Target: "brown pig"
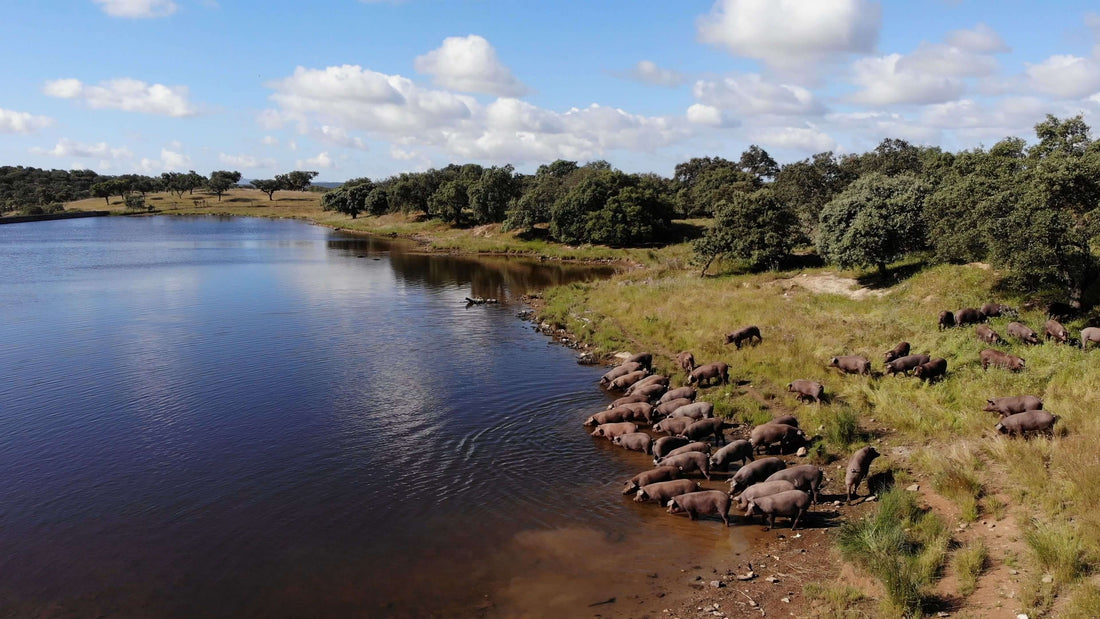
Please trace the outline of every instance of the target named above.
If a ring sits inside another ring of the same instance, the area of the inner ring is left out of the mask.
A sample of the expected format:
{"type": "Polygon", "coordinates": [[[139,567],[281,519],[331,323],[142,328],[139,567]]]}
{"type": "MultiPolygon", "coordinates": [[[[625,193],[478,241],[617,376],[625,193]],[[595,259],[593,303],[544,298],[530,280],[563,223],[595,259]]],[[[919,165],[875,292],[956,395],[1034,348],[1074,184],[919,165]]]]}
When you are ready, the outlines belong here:
{"type": "Polygon", "coordinates": [[[609,383],[609,388],[613,390],[624,390],[640,380],[646,376],[646,370],[640,370],[617,377],[609,383]]]}
{"type": "Polygon", "coordinates": [[[810,508],[812,495],[797,489],[766,496],[758,497],[748,501],[745,516],[750,517],[757,513],[768,515],[768,524],[764,530],[773,529],[776,516],[782,516],[791,518],[791,531],[796,530],[799,518],[810,508]]]}
{"type": "Polygon", "coordinates": [[[645,397],[647,401],[651,400],[664,393],[668,386],[658,383],[651,383],[638,387],[635,385],[631,387],[631,395],[641,395],[645,397]]]}
{"type": "Polygon", "coordinates": [[[847,495],[847,502],[851,502],[852,496],[856,494],[859,485],[868,473],[870,466],[874,459],[880,455],[873,446],[867,446],[855,452],[850,459],[846,470],[845,483],[847,495]]]}
{"type": "Polygon", "coordinates": [[[1080,334],[1081,340],[1081,347],[1083,351],[1091,341],[1100,343],[1100,328],[1094,327],[1088,327],[1081,330],[1080,334]]]}
{"type": "Polygon", "coordinates": [[[713,436],[716,443],[724,443],[725,441],[722,431],[725,422],[720,418],[706,418],[694,422],[684,430],[681,434],[686,437],[693,440],[698,440],[706,437],[713,436]]]}
{"type": "Polygon", "coordinates": [[[871,364],[869,360],[864,357],[855,355],[842,355],[831,358],[829,366],[839,369],[844,373],[870,375],[871,364]]]}
{"type": "Polygon", "coordinates": [[[658,404],[662,404],[666,401],[684,398],[693,401],[695,400],[697,393],[695,389],[691,387],[681,387],[669,390],[658,399],[658,404]]]}
{"type": "Polygon", "coordinates": [[[1004,368],[1015,372],[1024,369],[1026,365],[1025,359],[993,349],[983,349],[980,354],[980,360],[983,370],[987,369],[991,366],[1004,368]]]}
{"type": "MultiPolygon", "coordinates": [[[[664,459],[677,456],[683,453],[694,452],[698,452],[703,453],[709,456],[711,449],[711,445],[706,442],[695,441],[683,445],[672,450],[659,460],[655,459],[655,464],[663,464],[664,459]]],[[[682,437],[676,437],[682,440],[689,440],[682,437]]]]}
{"type": "Polygon", "coordinates": [[[625,404],[643,402],[648,402],[650,398],[646,395],[640,395],[636,393],[631,395],[618,398],[608,405],[608,410],[625,404]]]}
{"type": "Polygon", "coordinates": [[[628,421],[633,414],[630,410],[619,406],[618,408],[602,411],[587,418],[583,425],[589,427],[612,423],[628,421]]]}
{"type": "Polygon", "coordinates": [[[686,398],[676,398],[659,403],[655,410],[655,415],[659,417],[666,417],[681,406],[685,406],[691,404],[693,400],[686,398]]]}
{"type": "Polygon", "coordinates": [[[635,432],[615,436],[612,440],[612,442],[628,450],[636,451],[640,451],[646,454],[651,454],[653,440],[652,436],[644,432],[635,432]]]}
{"type": "Polygon", "coordinates": [[[778,457],[768,457],[755,460],[740,468],[730,479],[730,494],[735,494],[748,487],[765,479],[772,474],[786,467],[786,463],[778,457]]]}
{"type": "Polygon", "coordinates": [[[900,372],[906,375],[916,367],[931,360],[930,355],[920,354],[912,354],[899,358],[885,364],[885,373],[895,375],[900,372]]]}
{"type": "Polygon", "coordinates": [[[729,443],[710,456],[710,462],[711,468],[726,471],[730,463],[736,461],[747,463],[754,460],[753,448],[750,442],[745,440],[737,440],[729,443]]]}
{"type": "Polygon", "coordinates": [[[787,384],[786,389],[789,392],[795,393],[797,398],[801,401],[812,400],[819,403],[824,394],[824,387],[819,383],[814,381],[803,379],[798,379],[787,384]]]}
{"type": "Polygon", "coordinates": [[[950,310],[945,310],[940,312],[938,319],[938,327],[941,331],[948,328],[955,327],[956,323],[954,314],[950,310]]]}
{"type": "Polygon", "coordinates": [[[629,412],[624,421],[630,421],[648,423],[652,423],[653,415],[653,406],[645,402],[637,402],[635,403],[625,404],[618,408],[629,412]]]}
{"type": "Polygon", "coordinates": [[[999,413],[1001,416],[1005,416],[1020,413],[1031,410],[1039,410],[1043,409],[1043,402],[1040,398],[1030,395],[1002,397],[987,399],[987,404],[983,409],[983,411],[999,413]]]}
{"type": "Polygon", "coordinates": [[[628,362],[616,367],[605,373],[600,379],[600,383],[604,385],[610,384],[613,380],[629,373],[641,370],[643,368],[642,364],[634,362],[628,362]]]}
{"type": "Polygon", "coordinates": [[[811,493],[813,503],[818,503],[818,491],[824,479],[824,470],[814,465],[807,464],[790,467],[777,472],[766,478],[764,483],[772,481],[789,481],[798,489],[811,493]]]}
{"type": "Polygon", "coordinates": [[[979,340],[990,344],[1003,343],[1004,339],[985,323],[979,323],[975,328],[976,335],[979,340]]]}
{"type": "Polygon", "coordinates": [[[1063,325],[1056,320],[1050,319],[1046,321],[1044,328],[1044,334],[1046,341],[1052,338],[1059,343],[1066,343],[1068,339],[1068,332],[1063,325]]]}
{"type": "Polygon", "coordinates": [[[707,454],[701,452],[691,451],[664,458],[661,462],[661,466],[672,466],[677,468],[683,473],[689,473],[694,471],[698,471],[708,480],[710,479],[709,472],[709,458],[707,454]]]}
{"type": "Polygon", "coordinates": [[[630,395],[642,387],[653,384],[657,384],[667,388],[669,383],[669,379],[666,375],[655,374],[644,377],[644,378],[629,386],[624,393],[626,395],[630,395]]]}
{"type": "Polygon", "coordinates": [[[625,482],[622,494],[630,494],[636,491],[642,486],[658,482],[676,479],[680,477],[680,472],[678,468],[670,466],[660,466],[649,470],[641,472],[625,482]]]}
{"type": "Polygon", "coordinates": [[[981,306],[980,310],[986,317],[999,317],[1003,315],[1008,316],[1008,315],[1015,316],[1017,315],[1017,310],[1007,305],[996,303],[986,303],[981,306]]]}
{"type": "Polygon", "coordinates": [[[695,367],[695,360],[692,352],[687,351],[683,351],[678,353],[676,358],[677,366],[684,370],[685,372],[690,373],[695,367]]]}
{"type": "Polygon", "coordinates": [[[747,506],[748,501],[758,497],[768,496],[782,492],[796,489],[794,485],[790,481],[784,480],[775,480],[756,483],[748,488],[737,497],[736,500],[740,509],[744,510],[747,506]]]}
{"type": "Polygon", "coordinates": [[[935,358],[914,368],[914,374],[922,380],[931,383],[943,378],[946,374],[947,366],[947,361],[942,358],[935,358]]]}
{"type": "Polygon", "coordinates": [[[1027,344],[1036,345],[1040,343],[1037,334],[1027,326],[1019,322],[1009,322],[1006,328],[1006,333],[1011,336],[1015,337],[1027,344]]]}
{"type": "Polygon", "coordinates": [[[636,424],[627,422],[620,422],[618,423],[610,423],[598,425],[590,436],[605,438],[609,440],[613,440],[615,436],[637,432],[639,427],[636,424]]]}
{"type": "Polygon", "coordinates": [[[758,343],[763,340],[759,329],[757,326],[747,326],[725,335],[725,344],[734,343],[739,350],[743,342],[747,341],[751,344],[758,343]]]}
{"type": "Polygon", "coordinates": [[[761,450],[767,450],[771,445],[779,443],[781,453],[789,447],[795,445],[803,445],[806,441],[805,433],[799,428],[785,424],[768,423],[755,426],[750,434],[750,440],[754,453],[761,450]]]}
{"type": "Polygon", "coordinates": [[[694,403],[682,406],[673,411],[668,418],[685,417],[689,417],[695,420],[713,417],[714,405],[709,402],[694,402],[694,403]]]}
{"type": "Polygon", "coordinates": [[[652,361],[653,357],[652,353],[644,352],[642,353],[638,353],[631,356],[626,359],[625,363],[630,363],[632,362],[639,363],[647,370],[652,370],[652,361]]]}
{"type": "Polygon", "coordinates": [[[885,353],[885,362],[889,362],[908,355],[910,351],[910,346],[909,342],[902,341],[892,349],[885,353]]]}
{"type": "Polygon", "coordinates": [[[696,384],[703,385],[704,380],[709,387],[712,380],[717,379],[721,384],[725,384],[729,383],[728,366],[725,362],[713,362],[698,367],[691,372],[688,381],[690,386],[696,384]]]}
{"type": "Polygon", "coordinates": [[[653,425],[653,431],[665,433],[672,435],[682,435],[684,431],[694,420],[689,417],[679,417],[675,418],[667,418],[653,425]]]}
{"type": "Polygon", "coordinates": [[[1053,437],[1053,427],[1059,417],[1043,410],[1033,410],[1006,416],[994,427],[998,432],[1012,436],[1019,435],[1024,436],[1033,432],[1041,432],[1053,437]]]}
{"type": "Polygon", "coordinates": [[[708,490],[687,493],[677,496],[668,501],[668,514],[688,513],[690,520],[695,520],[697,514],[714,514],[719,516],[728,528],[729,524],[728,514],[732,501],[728,494],[720,491],[708,490]]]}
{"type": "Polygon", "coordinates": [[[655,483],[646,485],[639,488],[634,499],[635,502],[656,501],[663,505],[670,499],[678,495],[696,491],[701,488],[698,482],[691,480],[682,479],[655,483]]]}
{"type": "Polygon", "coordinates": [[[786,415],[774,418],[770,423],[777,424],[787,425],[798,428],[800,426],[796,417],[792,415],[786,415]]]}
{"type": "Polygon", "coordinates": [[[655,440],[652,450],[655,460],[658,460],[668,455],[674,450],[685,445],[689,442],[687,438],[672,436],[664,436],[655,440]]]}
{"type": "Polygon", "coordinates": [[[954,316],[956,325],[961,326],[968,324],[973,324],[985,321],[986,317],[980,310],[972,308],[965,308],[956,311],[954,316]]]}

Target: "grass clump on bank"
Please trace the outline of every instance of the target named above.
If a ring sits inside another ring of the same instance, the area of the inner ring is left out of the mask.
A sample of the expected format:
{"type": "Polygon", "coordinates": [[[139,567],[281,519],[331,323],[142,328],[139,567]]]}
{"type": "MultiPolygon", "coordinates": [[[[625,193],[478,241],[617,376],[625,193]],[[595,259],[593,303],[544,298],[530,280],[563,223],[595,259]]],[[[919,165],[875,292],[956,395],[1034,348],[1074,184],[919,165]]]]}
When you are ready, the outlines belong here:
{"type": "Polygon", "coordinates": [[[906,616],[920,615],[927,589],[939,572],[945,559],[950,536],[942,521],[934,514],[918,507],[912,494],[897,487],[882,494],[875,513],[860,520],[848,522],[843,525],[837,538],[838,547],[845,558],[863,567],[883,584],[891,610],[906,616]]]}
{"type": "Polygon", "coordinates": [[[965,597],[976,591],[978,578],[985,571],[988,561],[988,549],[983,541],[979,538],[968,545],[955,551],[954,556],[954,565],[957,573],[959,594],[965,597]]]}

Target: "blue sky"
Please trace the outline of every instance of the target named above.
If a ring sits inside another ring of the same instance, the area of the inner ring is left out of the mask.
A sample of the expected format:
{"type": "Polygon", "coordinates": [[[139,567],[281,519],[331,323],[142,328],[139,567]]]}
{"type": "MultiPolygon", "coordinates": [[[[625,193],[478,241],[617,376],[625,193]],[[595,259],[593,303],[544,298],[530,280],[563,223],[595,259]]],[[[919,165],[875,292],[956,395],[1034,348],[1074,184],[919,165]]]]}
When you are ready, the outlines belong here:
{"type": "Polygon", "coordinates": [[[512,163],[525,173],[552,159],[606,159],[623,170],[671,175],[674,165],[695,156],[735,157],[756,143],[783,164],[822,151],[863,152],[888,136],[955,150],[993,144],[1004,136],[1032,137],[1032,127],[1049,112],[1062,117],[1082,113],[1093,127],[1100,121],[1100,8],[1089,2],[796,0],[465,2],[328,0],[311,2],[198,0],[41,0],[9,4],[0,27],[0,52],[9,61],[0,72],[0,164],[58,168],[89,168],[107,174],[236,169],[247,178],[267,178],[292,169],[313,169],[327,182],[437,167],[453,162],[512,163]]]}

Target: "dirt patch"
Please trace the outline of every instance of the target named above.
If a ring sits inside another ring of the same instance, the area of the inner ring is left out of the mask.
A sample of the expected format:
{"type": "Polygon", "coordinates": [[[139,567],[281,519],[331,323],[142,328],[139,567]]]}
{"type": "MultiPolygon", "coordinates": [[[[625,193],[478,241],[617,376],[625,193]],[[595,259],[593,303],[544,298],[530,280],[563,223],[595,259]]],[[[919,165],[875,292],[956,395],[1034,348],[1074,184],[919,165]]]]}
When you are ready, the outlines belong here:
{"type": "Polygon", "coordinates": [[[804,273],[793,277],[775,280],[775,284],[781,287],[786,295],[795,287],[802,288],[818,294],[836,294],[859,300],[871,297],[882,297],[889,293],[885,290],[874,290],[864,287],[860,287],[856,279],[840,277],[832,273],[812,274],[804,273]]]}

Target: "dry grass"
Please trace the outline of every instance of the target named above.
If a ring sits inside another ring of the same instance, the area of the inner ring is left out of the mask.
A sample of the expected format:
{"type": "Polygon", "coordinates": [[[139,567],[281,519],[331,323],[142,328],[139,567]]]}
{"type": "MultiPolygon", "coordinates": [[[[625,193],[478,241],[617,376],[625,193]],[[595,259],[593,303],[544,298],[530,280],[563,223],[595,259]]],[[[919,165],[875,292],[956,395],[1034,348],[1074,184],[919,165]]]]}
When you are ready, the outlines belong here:
{"type": "Polygon", "coordinates": [[[988,550],[984,542],[979,537],[966,547],[956,550],[953,558],[959,585],[959,595],[966,597],[975,591],[979,577],[987,567],[988,559],[988,550]]]}

